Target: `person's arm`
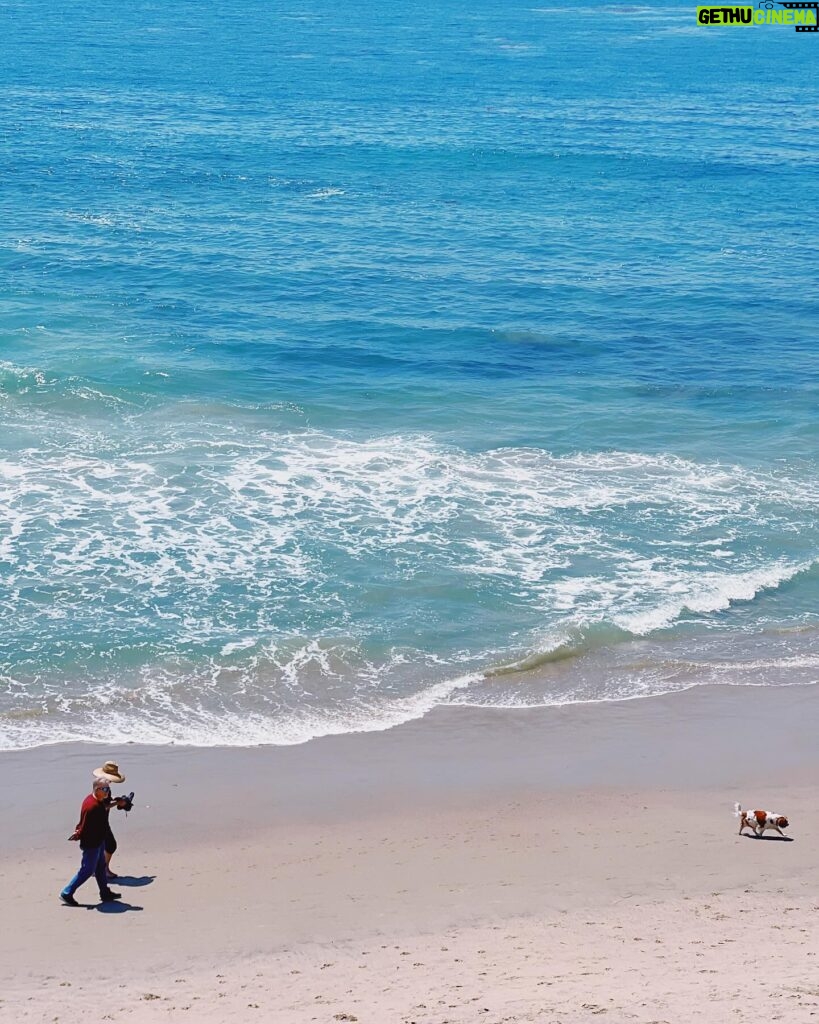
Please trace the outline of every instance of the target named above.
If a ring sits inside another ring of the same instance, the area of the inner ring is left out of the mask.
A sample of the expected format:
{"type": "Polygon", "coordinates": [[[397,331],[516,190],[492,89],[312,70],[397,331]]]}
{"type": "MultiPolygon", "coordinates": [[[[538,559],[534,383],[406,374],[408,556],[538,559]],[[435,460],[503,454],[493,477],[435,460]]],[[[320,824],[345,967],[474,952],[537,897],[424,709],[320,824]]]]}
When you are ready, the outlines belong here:
{"type": "Polygon", "coordinates": [[[88,811],[83,803],[81,810],[81,814],[80,819],[73,833],[68,838],[69,841],[77,841],[81,839],[82,833],[85,823],[88,811]]]}

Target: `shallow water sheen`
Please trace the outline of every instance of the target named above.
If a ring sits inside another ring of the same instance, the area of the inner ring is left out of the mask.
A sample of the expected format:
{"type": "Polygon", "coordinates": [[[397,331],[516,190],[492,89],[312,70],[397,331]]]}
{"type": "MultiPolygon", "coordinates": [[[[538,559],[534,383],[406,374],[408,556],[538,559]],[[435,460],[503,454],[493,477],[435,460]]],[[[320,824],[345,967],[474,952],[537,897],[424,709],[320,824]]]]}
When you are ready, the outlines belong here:
{"type": "Polygon", "coordinates": [[[10,2],[0,14],[8,57],[1,68],[0,403],[0,747],[17,747],[68,738],[209,744],[299,741],[323,733],[394,725],[444,702],[506,706],[635,697],[707,682],[813,682],[819,677],[816,287],[817,38],[785,27],[698,29],[693,6],[500,7],[485,0],[375,10],[367,5],[196,4],[54,5],[10,2]]]}

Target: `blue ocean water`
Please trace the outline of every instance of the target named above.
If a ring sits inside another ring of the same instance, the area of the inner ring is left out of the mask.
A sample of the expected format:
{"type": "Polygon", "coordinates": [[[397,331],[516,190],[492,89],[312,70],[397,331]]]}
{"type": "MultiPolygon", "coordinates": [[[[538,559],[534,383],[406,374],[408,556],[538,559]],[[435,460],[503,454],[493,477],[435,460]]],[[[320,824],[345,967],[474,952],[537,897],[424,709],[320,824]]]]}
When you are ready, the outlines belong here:
{"type": "Polygon", "coordinates": [[[328,732],[388,727],[445,703],[520,706],[643,696],[708,682],[775,684],[819,679],[819,534],[817,297],[818,37],[788,28],[700,29],[689,5],[509,6],[483,0],[384,5],[228,0],[221,5],[9,0],[0,7],[4,60],[0,67],[0,748],[70,739],[221,744],[298,741],[328,732]]]}

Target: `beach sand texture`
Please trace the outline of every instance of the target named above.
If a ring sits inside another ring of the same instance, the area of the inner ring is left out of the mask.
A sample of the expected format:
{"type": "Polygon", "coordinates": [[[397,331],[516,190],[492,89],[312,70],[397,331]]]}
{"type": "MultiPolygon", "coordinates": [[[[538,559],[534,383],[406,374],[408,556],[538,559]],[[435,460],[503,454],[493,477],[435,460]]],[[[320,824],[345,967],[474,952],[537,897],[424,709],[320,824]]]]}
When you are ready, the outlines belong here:
{"type": "Polygon", "coordinates": [[[123,905],[98,908],[92,882],[77,893],[87,910],[61,907],[56,893],[75,868],[76,848],[65,841],[98,749],[75,745],[3,755],[4,909],[0,956],[0,1018],[29,1021],[245,1021],[452,1024],[613,1020],[646,1022],[819,1020],[819,882],[814,688],[754,689],[724,687],[638,702],[503,714],[447,709],[392,732],[333,738],[287,749],[213,750],[132,747],[117,753],[138,795],[129,819],[116,819],[123,905]],[[731,810],[734,798],[788,813],[790,839],[739,837],[731,810]]]}

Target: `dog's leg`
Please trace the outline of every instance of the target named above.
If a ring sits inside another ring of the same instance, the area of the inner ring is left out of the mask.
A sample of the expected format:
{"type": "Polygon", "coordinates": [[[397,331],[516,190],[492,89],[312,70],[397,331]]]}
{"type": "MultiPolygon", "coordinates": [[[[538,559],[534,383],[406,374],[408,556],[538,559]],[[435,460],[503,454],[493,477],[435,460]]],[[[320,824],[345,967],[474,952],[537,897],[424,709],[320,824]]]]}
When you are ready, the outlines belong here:
{"type": "Polygon", "coordinates": [[[785,837],[785,835],[782,831],[778,826],[773,826],[776,830],[781,836],[785,837]]]}

